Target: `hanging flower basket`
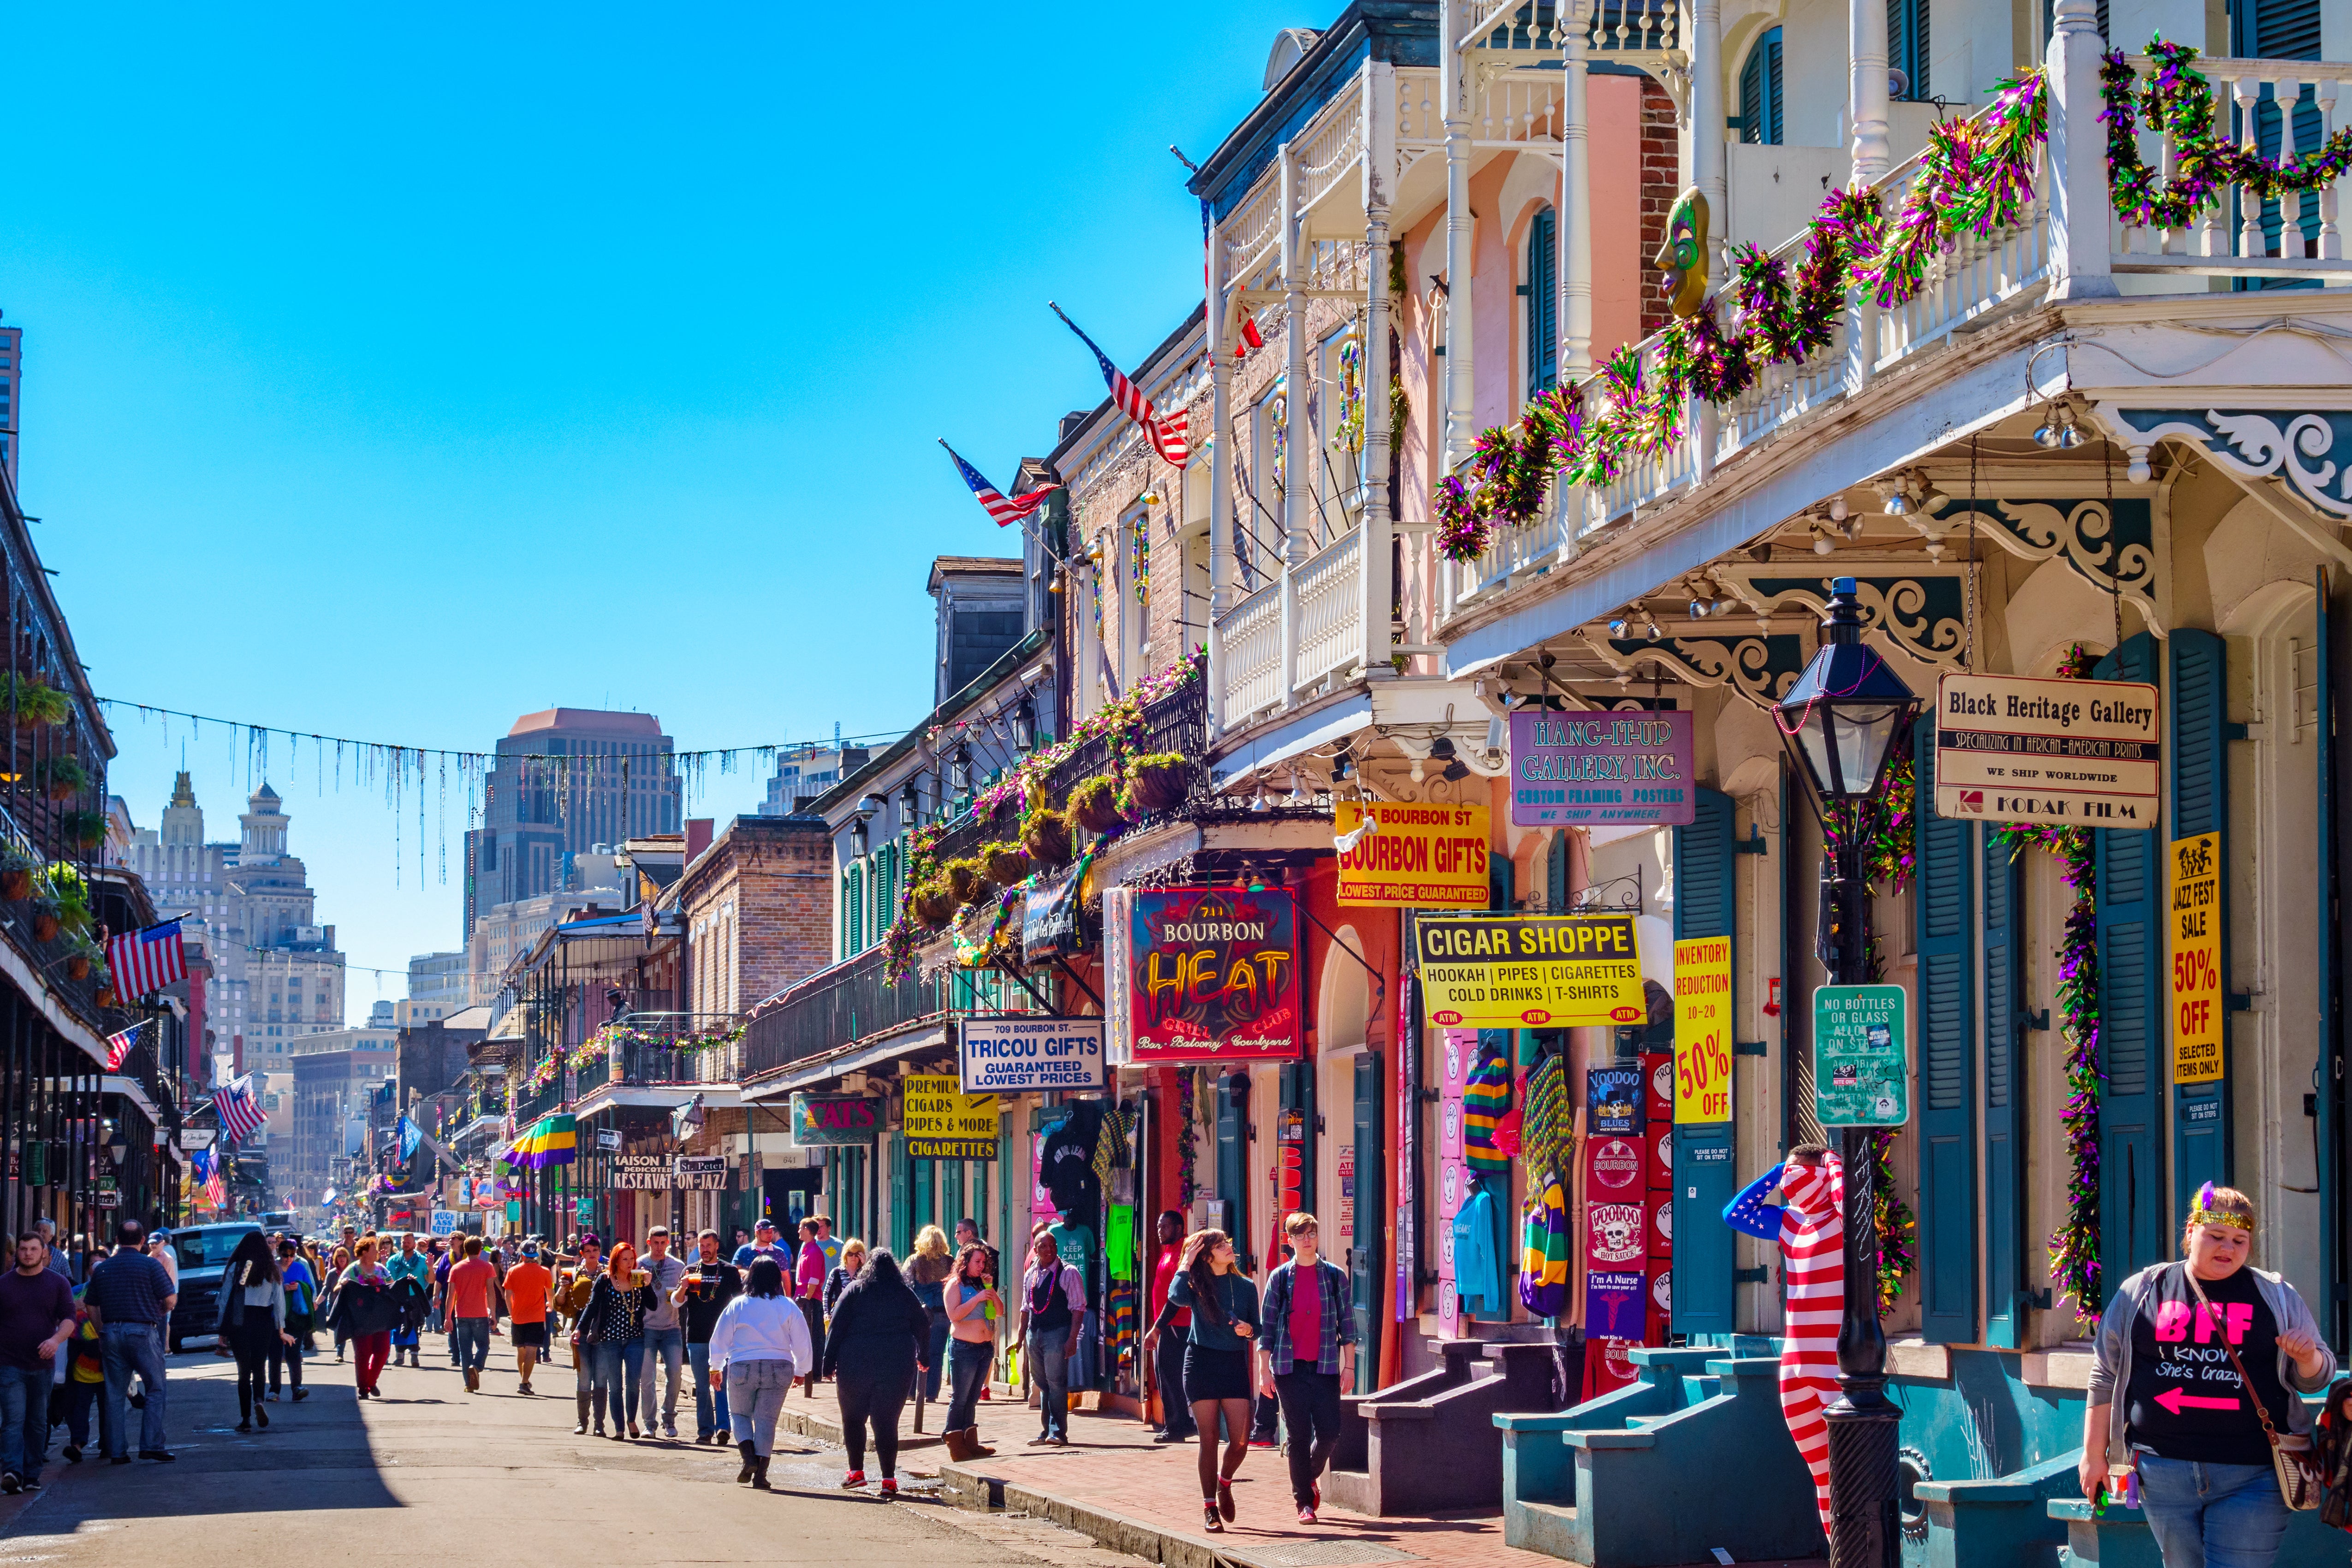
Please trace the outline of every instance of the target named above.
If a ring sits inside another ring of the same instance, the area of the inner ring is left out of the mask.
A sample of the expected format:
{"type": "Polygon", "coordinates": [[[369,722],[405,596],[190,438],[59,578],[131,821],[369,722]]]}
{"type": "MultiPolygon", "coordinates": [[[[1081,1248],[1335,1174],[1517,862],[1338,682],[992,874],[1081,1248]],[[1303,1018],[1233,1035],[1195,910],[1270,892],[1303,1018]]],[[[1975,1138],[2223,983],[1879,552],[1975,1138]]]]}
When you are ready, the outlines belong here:
{"type": "Polygon", "coordinates": [[[32,869],[28,865],[0,869],[0,898],[12,901],[21,901],[30,895],[32,880],[32,869]]]}
{"type": "Polygon", "coordinates": [[[1021,829],[1021,842],[1033,861],[1043,868],[1058,868],[1068,864],[1073,856],[1070,819],[1061,812],[1046,809],[1033,813],[1021,829]]]}
{"type": "Polygon", "coordinates": [[[110,984],[101,988],[96,994],[96,1005],[101,1008],[112,1008],[121,1005],[121,998],[110,984]]]}
{"type": "Polygon", "coordinates": [[[969,904],[982,896],[985,889],[982,868],[972,859],[965,858],[948,863],[942,869],[951,894],[958,907],[969,904]]]}
{"type": "Polygon", "coordinates": [[[1181,804],[1186,797],[1192,768],[1192,763],[1179,752],[1150,753],[1133,759],[1129,765],[1130,786],[1135,802],[1144,812],[1156,813],[1169,810],[1181,804]]]}
{"type": "Polygon", "coordinates": [[[71,801],[89,787],[91,781],[89,773],[80,760],[68,754],[47,759],[36,770],[47,797],[53,802],[61,803],[71,801]]]}
{"type": "Polygon", "coordinates": [[[57,912],[53,908],[45,907],[36,910],[33,919],[33,930],[37,942],[46,942],[55,940],[58,932],[59,923],[57,912]]]}
{"type": "Polygon", "coordinates": [[[982,864],[987,879],[1000,888],[1009,888],[1025,880],[1034,873],[1034,866],[1030,856],[1017,844],[999,842],[986,845],[982,851],[982,864]]]}
{"type": "Polygon", "coordinates": [[[85,953],[78,952],[68,957],[66,968],[68,979],[77,982],[86,981],[90,973],[91,959],[85,953]]]}
{"type": "Polygon", "coordinates": [[[935,931],[944,929],[952,919],[957,904],[953,892],[940,880],[933,879],[919,884],[912,896],[912,907],[918,921],[926,928],[935,931]]]}
{"type": "Polygon", "coordinates": [[[65,724],[70,714],[70,705],[65,694],[43,681],[25,679],[11,673],[0,677],[0,709],[14,709],[16,727],[25,731],[65,724]]]}
{"type": "Polygon", "coordinates": [[[1117,805],[1117,782],[1108,775],[1099,775],[1084,781],[1072,788],[1068,800],[1069,812],[1079,826],[1093,834],[1101,835],[1115,831],[1125,823],[1117,805]]]}

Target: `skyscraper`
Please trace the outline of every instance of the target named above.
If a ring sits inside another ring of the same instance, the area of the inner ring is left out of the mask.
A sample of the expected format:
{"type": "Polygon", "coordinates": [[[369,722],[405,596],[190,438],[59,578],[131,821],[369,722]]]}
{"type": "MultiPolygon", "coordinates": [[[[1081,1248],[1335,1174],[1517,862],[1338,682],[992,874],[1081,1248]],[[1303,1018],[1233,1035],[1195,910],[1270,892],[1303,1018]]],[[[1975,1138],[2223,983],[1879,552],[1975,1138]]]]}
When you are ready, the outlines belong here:
{"type": "Polygon", "coordinates": [[[0,468],[5,468],[11,491],[16,489],[18,458],[17,435],[21,384],[21,328],[0,326],[0,468]]]}

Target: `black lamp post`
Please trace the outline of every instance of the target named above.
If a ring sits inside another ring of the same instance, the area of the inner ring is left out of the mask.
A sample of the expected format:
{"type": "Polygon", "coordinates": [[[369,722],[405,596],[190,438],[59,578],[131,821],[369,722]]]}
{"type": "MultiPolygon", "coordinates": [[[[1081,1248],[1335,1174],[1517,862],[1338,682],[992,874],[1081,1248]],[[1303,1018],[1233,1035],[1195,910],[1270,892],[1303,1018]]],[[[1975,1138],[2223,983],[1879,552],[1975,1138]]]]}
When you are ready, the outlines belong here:
{"type": "MultiPolygon", "coordinates": [[[[1832,583],[1821,649],[1777,709],[1778,726],[1823,827],[1828,849],[1822,870],[1819,955],[1833,985],[1865,982],[1868,897],[1865,870],[1867,847],[1885,822],[1885,775],[1896,742],[1907,731],[1921,705],[1918,696],[1863,640],[1855,580],[1841,577],[1832,583]]],[[[1877,1311],[1878,1247],[1872,1158],[1866,1128],[1840,1129],[1840,1159],[1843,1174],[1843,1308],[1838,1341],[1840,1398],[1826,1409],[1833,1530],[1830,1545],[1832,1568],[1894,1568],[1899,1560],[1897,1409],[1885,1395],[1886,1343],[1877,1311]]]]}

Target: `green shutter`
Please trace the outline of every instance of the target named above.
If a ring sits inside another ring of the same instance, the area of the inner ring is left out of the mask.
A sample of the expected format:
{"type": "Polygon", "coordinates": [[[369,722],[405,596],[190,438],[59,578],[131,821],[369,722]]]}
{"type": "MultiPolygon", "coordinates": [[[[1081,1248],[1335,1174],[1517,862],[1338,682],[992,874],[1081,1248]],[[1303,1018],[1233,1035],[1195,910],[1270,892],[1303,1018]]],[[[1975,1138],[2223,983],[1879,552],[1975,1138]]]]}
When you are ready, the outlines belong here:
{"type": "Polygon", "coordinates": [[[1238,1069],[1229,1077],[1218,1075],[1209,1079],[1215,1096],[1216,1134],[1216,1195],[1227,1205],[1227,1231],[1239,1253],[1247,1258],[1253,1254],[1248,1237],[1246,1161],[1246,1113],[1249,1082],[1246,1073],[1238,1069]]]}
{"type": "Polygon", "coordinates": [[[1570,888],[1570,832],[1558,829],[1554,833],[1547,852],[1547,912],[1557,915],[1570,913],[1573,897],[1570,888]]]}
{"type": "Polygon", "coordinates": [[[935,1200],[939,1175],[939,1163],[934,1161],[909,1159],[911,1194],[908,1228],[910,1243],[913,1231],[927,1224],[938,1224],[935,1200]]]}
{"type": "MultiPolygon", "coordinates": [[[[1734,1122],[1677,1126],[1673,1139],[1675,1260],[1672,1274],[1672,1330],[1704,1343],[1703,1336],[1728,1336],[1735,1332],[1736,1237],[1720,1215],[1735,1194],[1734,1122]]],[[[1675,889],[1674,935],[1677,941],[1713,936],[1734,938],[1733,969],[1737,994],[1736,865],[1733,801],[1718,791],[1697,789],[1692,825],[1675,828],[1673,851],[1675,889]]]]}
{"type": "Polygon", "coordinates": [[[1558,362],[1558,243],[1555,210],[1549,206],[1539,209],[1529,226],[1525,275],[1528,280],[1528,310],[1526,315],[1530,398],[1550,389],[1556,384],[1558,362]]]}
{"type": "MultiPolygon", "coordinates": [[[[2158,904],[2163,885],[2161,847],[2158,831],[2102,829],[2095,832],[2098,942],[2101,963],[2101,1057],[2105,1078],[2101,1106],[2101,1279],[2110,1284],[2169,1256],[2166,1234],[2163,1144],[2160,1137],[2164,1078],[2159,1050],[2163,1006],[2158,992],[2164,952],[2158,904]]],[[[2158,672],[2151,637],[2146,632],[2132,637],[2095,668],[2095,679],[2154,682],[2158,672]]]]}
{"type": "Polygon", "coordinates": [[[2313,749],[2316,773],[2315,903],[2315,955],[2319,977],[2317,1137],[2321,1158],[2315,1179],[2321,1190],[2321,1273],[2327,1299],[2319,1314],[2323,1331],[2341,1357],[2346,1342],[2347,1300],[2340,1226],[2342,1223],[2343,1048],[2338,1031],[2341,975],[2337,904],[2337,775],[2333,758],[2337,733],[2333,703],[2336,653],[2328,570],[2325,566],[2315,569],[2316,742],[2313,749]]]}
{"type": "Polygon", "coordinates": [[[911,1211],[912,1163],[908,1157],[906,1138],[903,1131],[888,1133],[890,1194],[890,1212],[887,1217],[890,1247],[898,1257],[908,1257],[911,1239],[909,1218],[911,1211]]]}
{"type": "Polygon", "coordinates": [[[1751,47],[1743,63],[1738,80],[1740,112],[1738,126],[1741,140],[1750,143],[1780,144],[1783,134],[1783,44],[1781,28],[1775,26],[1764,32],[1751,47]]]}
{"type": "Polygon", "coordinates": [[[1384,1313],[1381,1310],[1384,1231],[1387,1218],[1381,1101],[1383,1056],[1369,1048],[1353,1059],[1352,1069],[1353,1170],[1351,1200],[1354,1226],[1347,1240],[1351,1307],[1358,1335],[1357,1388],[1342,1392],[1370,1393],[1377,1387],[1384,1313]]]}
{"type": "Polygon", "coordinates": [[[1986,1343],[2005,1348],[2021,1348],[2024,1229],[2020,1207],[2025,1189],[2022,1104],[2018,1082],[2024,1028],[2020,962],[2022,947],[2021,868],[2012,848],[1989,831],[1982,835],[1985,1054],[1983,1150],[1985,1162],[1986,1343]]]}
{"type": "MultiPolygon", "coordinates": [[[[2184,627],[2168,638],[2171,664],[2170,732],[2166,741],[2171,773],[2169,826],[2150,837],[2167,841],[2210,832],[2221,834],[2220,864],[2231,866],[2227,795],[2226,716],[2226,645],[2221,636],[2184,627]]],[[[2222,1019],[2224,1076],[2220,1082],[2173,1087],[2173,1190],[2177,1213],[2186,1215],[2189,1198],[2205,1181],[2228,1184],[2233,1164],[2231,1133],[2233,1047],[2226,1009],[2222,1019]]],[[[2225,992],[2231,982],[2229,876],[2221,877],[2221,966],[2225,992]]],[[[2169,1079],[2169,1029],[2158,1028],[2157,1055],[2164,1079],[2169,1079]]],[[[2159,844],[2158,868],[2167,866],[2159,844]]]]}
{"type": "Polygon", "coordinates": [[[1922,1337],[1930,1342],[1968,1343],[1976,1340],[1975,999],[1972,825],[1932,813],[1936,732],[1931,719],[1915,730],[1916,970],[1919,1114],[1917,1163],[1922,1337]]]}
{"type": "MultiPolygon", "coordinates": [[[[1298,1111],[1303,1133],[1299,1148],[1299,1209],[1311,1214],[1316,1212],[1317,1188],[1316,1100],[1314,1091],[1314,1066],[1311,1062],[1284,1063],[1279,1069],[1279,1104],[1283,1112],[1298,1111]]],[[[1286,1215],[1273,1215],[1273,1222],[1277,1224],[1286,1215]]]]}

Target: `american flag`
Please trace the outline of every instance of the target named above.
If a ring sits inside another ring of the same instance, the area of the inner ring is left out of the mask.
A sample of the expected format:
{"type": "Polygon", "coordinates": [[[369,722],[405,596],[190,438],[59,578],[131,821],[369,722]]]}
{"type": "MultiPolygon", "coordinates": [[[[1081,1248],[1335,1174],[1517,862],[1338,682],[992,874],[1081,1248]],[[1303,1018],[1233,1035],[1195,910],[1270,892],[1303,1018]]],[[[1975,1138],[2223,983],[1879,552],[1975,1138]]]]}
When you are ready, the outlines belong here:
{"type": "Polygon", "coordinates": [[[1122,413],[1143,428],[1162,458],[1181,468],[1189,461],[1188,415],[1181,410],[1162,416],[1134,383],[1109,360],[1103,351],[1051,300],[1048,305],[1096,356],[1114,402],[1122,413]]]}
{"type": "Polygon", "coordinates": [[[247,1074],[215,1091],[212,1097],[213,1103],[219,1113],[223,1129],[233,1139],[242,1142],[265,1126],[267,1118],[249,1092],[251,1075],[247,1074]]]}
{"type": "Polygon", "coordinates": [[[1032,515],[1060,485],[1049,485],[1009,499],[990,485],[981,474],[941,439],[940,443],[948,452],[961,477],[987,512],[1000,527],[1022,521],[1032,515]]]}
{"type": "Polygon", "coordinates": [[[226,1194],[217,1156],[210,1149],[195,1152],[192,1159],[192,1168],[205,1194],[208,1206],[218,1209],[226,1207],[226,1194]]]}
{"type": "Polygon", "coordinates": [[[118,1069],[121,1067],[140,1031],[147,1026],[149,1021],[143,1021],[108,1037],[107,1066],[110,1071],[118,1069]]]}
{"type": "Polygon", "coordinates": [[[176,920],[110,938],[107,949],[107,961],[115,991],[123,998],[142,997],[187,977],[180,921],[176,920]]]}

